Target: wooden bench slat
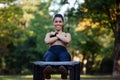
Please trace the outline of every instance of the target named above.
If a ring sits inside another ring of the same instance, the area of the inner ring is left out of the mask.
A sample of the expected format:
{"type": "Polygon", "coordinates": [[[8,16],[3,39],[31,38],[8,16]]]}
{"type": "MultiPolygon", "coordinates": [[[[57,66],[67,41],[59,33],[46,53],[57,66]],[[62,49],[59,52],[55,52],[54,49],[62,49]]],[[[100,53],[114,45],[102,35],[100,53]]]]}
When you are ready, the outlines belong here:
{"type": "Polygon", "coordinates": [[[35,65],[78,65],[80,63],[78,62],[74,62],[70,61],[72,62],[68,61],[58,62],[45,62],[37,61],[32,63],[35,65]]]}

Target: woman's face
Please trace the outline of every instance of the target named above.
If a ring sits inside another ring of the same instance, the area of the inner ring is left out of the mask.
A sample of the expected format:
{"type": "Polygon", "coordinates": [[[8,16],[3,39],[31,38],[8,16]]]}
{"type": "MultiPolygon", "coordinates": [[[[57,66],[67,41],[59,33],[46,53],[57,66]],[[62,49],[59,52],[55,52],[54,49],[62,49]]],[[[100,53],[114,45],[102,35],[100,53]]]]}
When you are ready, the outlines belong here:
{"type": "Polygon", "coordinates": [[[62,19],[63,18],[57,17],[56,17],[53,22],[54,27],[56,31],[62,31],[62,26],[63,28],[64,23],[62,19]]]}

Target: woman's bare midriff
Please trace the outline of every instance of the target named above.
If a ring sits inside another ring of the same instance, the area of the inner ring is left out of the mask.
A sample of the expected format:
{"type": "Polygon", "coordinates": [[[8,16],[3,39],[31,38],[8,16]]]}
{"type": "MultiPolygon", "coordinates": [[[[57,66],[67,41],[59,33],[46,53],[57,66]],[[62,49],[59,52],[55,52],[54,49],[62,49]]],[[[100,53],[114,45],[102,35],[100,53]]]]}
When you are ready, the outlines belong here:
{"type": "Polygon", "coordinates": [[[66,47],[65,43],[64,43],[61,41],[57,41],[53,43],[49,46],[60,45],[66,47]]]}

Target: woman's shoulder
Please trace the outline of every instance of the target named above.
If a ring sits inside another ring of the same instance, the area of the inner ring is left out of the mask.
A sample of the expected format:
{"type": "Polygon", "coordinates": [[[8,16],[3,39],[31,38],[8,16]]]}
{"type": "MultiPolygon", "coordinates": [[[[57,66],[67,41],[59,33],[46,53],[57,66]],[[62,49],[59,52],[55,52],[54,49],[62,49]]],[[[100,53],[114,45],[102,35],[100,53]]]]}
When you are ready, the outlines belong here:
{"type": "Polygon", "coordinates": [[[63,32],[63,35],[67,36],[71,36],[71,34],[67,32],[63,32]]]}
{"type": "Polygon", "coordinates": [[[64,32],[64,34],[68,35],[72,35],[68,32],[64,32]]]}

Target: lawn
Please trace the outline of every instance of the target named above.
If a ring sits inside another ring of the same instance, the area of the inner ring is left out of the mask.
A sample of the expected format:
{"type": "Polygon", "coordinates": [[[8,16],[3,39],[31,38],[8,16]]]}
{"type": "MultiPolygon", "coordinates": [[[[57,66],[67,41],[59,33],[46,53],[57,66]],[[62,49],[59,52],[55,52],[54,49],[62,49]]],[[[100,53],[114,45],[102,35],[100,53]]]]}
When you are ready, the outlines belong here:
{"type": "MultiPolygon", "coordinates": [[[[80,76],[81,80],[120,80],[120,78],[112,78],[112,76],[110,75],[82,75],[80,76]]],[[[33,76],[31,75],[9,75],[5,76],[1,75],[0,78],[0,80],[33,80],[33,76]]],[[[50,80],[60,80],[60,75],[52,75],[52,79],[50,80]]],[[[69,80],[69,79],[68,78],[68,80],[69,80]]]]}
{"type": "Polygon", "coordinates": [[[33,80],[33,76],[31,75],[9,75],[5,76],[1,75],[0,78],[0,80],[33,80]]]}

